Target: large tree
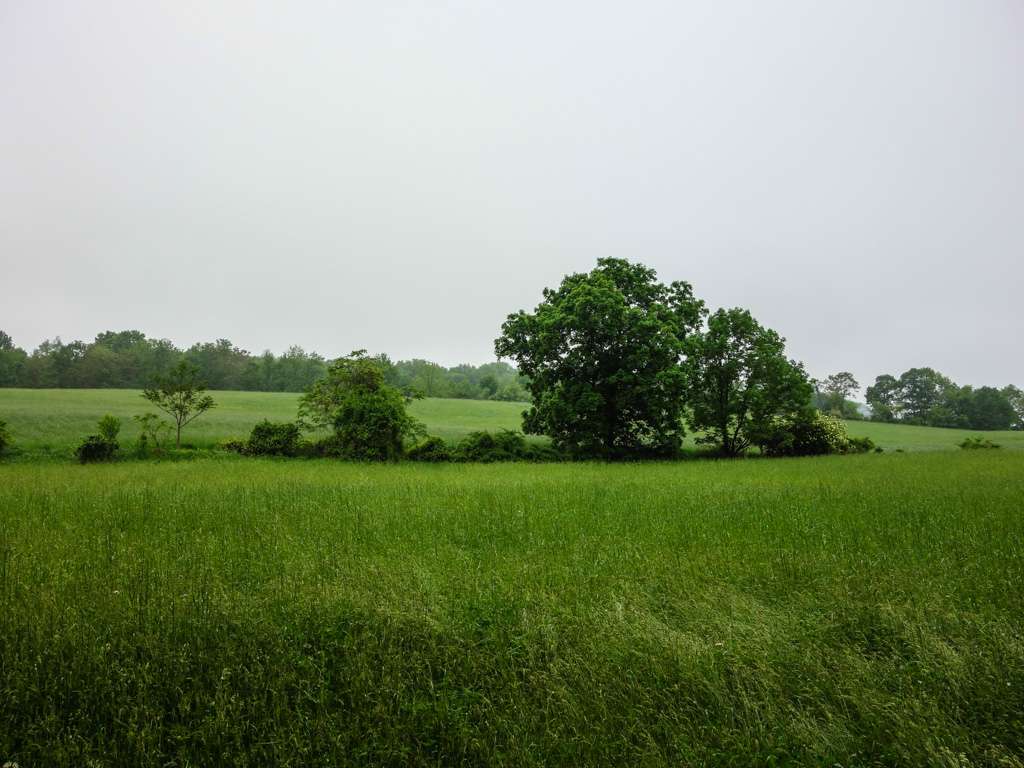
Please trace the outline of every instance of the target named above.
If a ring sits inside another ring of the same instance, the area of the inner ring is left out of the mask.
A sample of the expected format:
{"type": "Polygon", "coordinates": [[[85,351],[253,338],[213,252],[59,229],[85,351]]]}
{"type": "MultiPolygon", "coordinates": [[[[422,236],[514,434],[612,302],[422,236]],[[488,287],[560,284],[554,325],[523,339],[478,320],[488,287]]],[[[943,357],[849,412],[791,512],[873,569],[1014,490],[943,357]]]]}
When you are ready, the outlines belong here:
{"type": "Polygon", "coordinates": [[[1013,429],[1024,430],[1024,391],[1014,385],[1009,385],[1003,388],[1002,392],[1009,402],[1015,413],[1013,429]]]}
{"type": "Polygon", "coordinates": [[[821,390],[825,396],[825,405],[831,411],[839,415],[844,414],[846,401],[856,392],[860,389],[860,385],[852,373],[844,370],[827,377],[821,384],[821,390]]]}
{"type": "Polygon", "coordinates": [[[182,360],[165,375],[156,377],[154,384],[143,391],[143,397],[156,407],[169,415],[174,420],[176,431],[176,447],[180,447],[180,438],[182,429],[197,418],[215,406],[213,398],[205,394],[206,386],[199,378],[199,372],[197,368],[186,361],[182,360]]]}
{"type": "Polygon", "coordinates": [[[900,393],[900,381],[890,374],[883,374],[876,377],[875,383],[866,389],[866,402],[871,408],[871,420],[890,422],[897,419],[900,409],[900,404],[898,400],[900,393]]]}
{"type": "Polygon", "coordinates": [[[967,413],[969,425],[972,429],[987,430],[1006,430],[1011,428],[1016,420],[1015,408],[1005,392],[995,388],[984,386],[975,390],[967,406],[967,413]]]}
{"type": "Polygon", "coordinates": [[[705,312],[703,303],[694,297],[691,286],[684,282],[660,283],[652,269],[620,259],[600,259],[594,271],[566,276],[557,289],[544,289],[542,302],[531,312],[522,311],[509,315],[494,346],[498,357],[512,358],[528,381],[533,406],[523,415],[525,432],[549,435],[558,447],[577,455],[613,458],[645,454],[668,455],[678,450],[683,436],[682,414],[685,377],[680,366],[687,336],[698,328],[705,312]]]}
{"type": "Polygon", "coordinates": [[[785,340],[774,331],[760,325],[747,310],[737,309],[719,310],[709,317],[706,331],[691,337],[687,344],[687,401],[690,408],[690,426],[706,433],[702,441],[716,444],[723,455],[738,456],[768,433],[778,418],[791,415],[809,406],[812,388],[802,366],[785,356],[785,340]]]}
{"type": "Polygon", "coordinates": [[[955,386],[949,378],[929,367],[908,369],[900,376],[899,387],[902,410],[902,420],[911,423],[928,424],[932,422],[929,416],[932,409],[943,404],[945,396],[955,394],[950,391],[955,386]]]}

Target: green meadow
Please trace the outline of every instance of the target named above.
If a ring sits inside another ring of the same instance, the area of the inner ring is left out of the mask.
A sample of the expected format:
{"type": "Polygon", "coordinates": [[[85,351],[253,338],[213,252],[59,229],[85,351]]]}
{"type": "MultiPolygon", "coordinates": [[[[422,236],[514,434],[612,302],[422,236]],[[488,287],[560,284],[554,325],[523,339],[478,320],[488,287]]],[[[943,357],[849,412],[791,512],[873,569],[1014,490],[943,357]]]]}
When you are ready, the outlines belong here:
{"type": "MultiPolygon", "coordinates": [[[[49,390],[0,388],[0,418],[7,421],[19,448],[34,456],[49,454],[66,458],[85,435],[95,432],[96,422],[106,413],[122,418],[121,443],[127,445],[134,441],[139,433],[131,416],[155,410],[134,390],[102,389],[61,389],[49,390]]],[[[212,448],[226,440],[246,438],[255,423],[265,418],[275,422],[295,420],[299,395],[290,393],[215,391],[216,408],[199,418],[183,432],[183,441],[200,448],[212,448]]],[[[521,412],[527,404],[475,400],[425,399],[412,402],[410,412],[425,424],[429,433],[453,442],[474,430],[521,429],[521,412]]],[[[1024,431],[988,432],[851,421],[846,425],[850,436],[868,436],[885,449],[911,451],[955,450],[964,437],[982,435],[1007,448],[1024,449],[1024,431]]],[[[692,437],[685,442],[692,447],[692,437]]]]}
{"type": "MultiPolygon", "coordinates": [[[[136,391],[0,391],[0,409],[23,453],[0,465],[0,759],[23,766],[662,765],[1021,766],[1024,762],[1024,453],[1020,434],[988,433],[1004,450],[961,452],[959,431],[851,422],[850,431],[907,452],[795,459],[621,464],[383,465],[321,460],[271,460],[201,450],[194,461],[128,461],[80,467],[70,459],[71,446],[106,412],[126,418],[122,442],[133,439],[130,415],[147,410],[136,391]]],[[[216,392],[218,407],[186,430],[186,440],[202,448],[244,435],[259,418],[293,419],[295,395],[216,392]]],[[[426,399],[413,407],[432,433],[453,439],[474,429],[516,428],[522,404],[426,399]]]]}

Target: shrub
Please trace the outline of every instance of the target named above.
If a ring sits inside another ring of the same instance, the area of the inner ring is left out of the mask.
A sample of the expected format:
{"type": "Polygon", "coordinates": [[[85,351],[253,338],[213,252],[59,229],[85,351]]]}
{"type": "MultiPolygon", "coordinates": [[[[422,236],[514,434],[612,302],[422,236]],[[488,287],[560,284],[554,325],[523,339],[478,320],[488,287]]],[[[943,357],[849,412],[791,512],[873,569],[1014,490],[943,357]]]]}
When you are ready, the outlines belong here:
{"type": "Polygon", "coordinates": [[[83,440],[76,450],[76,455],[79,462],[83,464],[88,463],[106,461],[112,460],[119,446],[117,442],[109,441],[100,435],[90,435],[83,440]]]}
{"type": "Polygon", "coordinates": [[[809,409],[805,409],[785,419],[777,421],[768,429],[767,433],[759,436],[758,442],[763,453],[771,457],[824,455],[848,452],[850,444],[843,423],[834,417],[809,409]]]}
{"type": "Polygon", "coordinates": [[[99,434],[89,435],[80,443],[75,452],[79,462],[83,464],[92,462],[107,461],[111,460],[119,449],[119,445],[116,439],[120,429],[120,420],[107,414],[98,423],[97,427],[99,434]]]}
{"type": "Polygon", "coordinates": [[[352,459],[378,461],[392,461],[402,457],[404,438],[422,433],[422,428],[417,421],[407,414],[405,407],[405,399],[399,391],[393,387],[383,386],[375,391],[356,391],[345,397],[335,413],[334,421],[336,446],[339,456],[352,459]]]}
{"type": "Polygon", "coordinates": [[[409,450],[406,455],[409,460],[427,462],[446,462],[452,460],[452,451],[444,440],[435,436],[431,436],[409,450]]]}
{"type": "Polygon", "coordinates": [[[242,454],[246,452],[246,441],[236,439],[232,439],[223,442],[220,447],[226,451],[242,454]]]}
{"type": "Polygon", "coordinates": [[[968,437],[958,444],[961,449],[970,450],[984,450],[999,449],[1001,446],[986,438],[978,437],[968,437]]]}
{"type": "Polygon", "coordinates": [[[847,440],[846,452],[855,454],[872,452],[882,452],[882,448],[875,446],[871,437],[849,437],[847,440]]]}
{"type": "Polygon", "coordinates": [[[507,461],[563,461],[563,455],[552,446],[528,444],[521,432],[502,430],[496,433],[484,431],[472,432],[459,442],[453,453],[453,459],[457,461],[485,463],[507,461]]]}
{"type": "Polygon", "coordinates": [[[460,461],[481,462],[487,463],[498,461],[514,461],[522,458],[526,448],[525,440],[522,434],[508,430],[501,430],[498,434],[485,431],[476,431],[469,434],[457,444],[455,451],[455,458],[460,461]]]}
{"type": "Polygon", "coordinates": [[[156,414],[148,413],[133,416],[133,420],[139,425],[140,435],[136,443],[135,454],[141,458],[148,457],[151,452],[157,455],[162,454],[164,441],[169,433],[171,426],[156,414]]]}
{"type": "Polygon", "coordinates": [[[0,420],[0,454],[3,454],[6,449],[11,445],[12,441],[11,435],[5,421],[0,420]]]}
{"type": "Polygon", "coordinates": [[[300,427],[293,422],[275,423],[265,419],[254,427],[244,447],[244,453],[255,456],[265,455],[284,456],[297,456],[300,438],[300,427]]]}
{"type": "Polygon", "coordinates": [[[109,414],[102,417],[98,423],[98,432],[100,437],[109,443],[116,443],[121,427],[121,420],[109,414]]]}

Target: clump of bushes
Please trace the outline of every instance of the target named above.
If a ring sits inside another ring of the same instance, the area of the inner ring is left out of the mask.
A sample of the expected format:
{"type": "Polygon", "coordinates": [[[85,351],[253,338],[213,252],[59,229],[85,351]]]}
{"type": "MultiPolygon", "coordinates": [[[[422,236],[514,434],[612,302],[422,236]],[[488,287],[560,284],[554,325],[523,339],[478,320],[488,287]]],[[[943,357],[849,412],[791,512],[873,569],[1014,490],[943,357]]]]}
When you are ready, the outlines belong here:
{"type": "Polygon", "coordinates": [[[978,437],[968,437],[958,444],[961,449],[968,450],[989,450],[1002,448],[1001,446],[986,438],[978,437]]]}
{"type": "Polygon", "coordinates": [[[133,416],[133,420],[138,424],[140,434],[135,447],[135,455],[140,458],[147,458],[151,455],[161,455],[164,450],[164,443],[170,432],[171,426],[157,415],[152,413],[133,416]]]}
{"type": "Polygon", "coordinates": [[[293,457],[299,454],[301,433],[300,426],[293,422],[275,423],[265,419],[254,427],[242,450],[246,455],[261,456],[284,456],[293,457]]]}
{"type": "Polygon", "coordinates": [[[78,460],[81,464],[112,460],[119,449],[119,444],[117,440],[121,426],[120,420],[113,416],[107,415],[99,420],[97,427],[98,433],[85,437],[76,450],[78,460]]]}
{"type": "Polygon", "coordinates": [[[452,452],[447,443],[441,438],[434,436],[430,436],[407,451],[406,458],[413,461],[430,462],[447,462],[452,460],[452,452]]]}
{"type": "Polygon", "coordinates": [[[443,440],[437,437],[431,437],[408,451],[407,458],[415,461],[442,462],[446,461],[488,463],[514,461],[559,461],[564,459],[563,455],[550,446],[529,444],[521,433],[508,430],[502,430],[495,433],[484,431],[476,431],[469,434],[453,447],[448,446],[443,440]]]}
{"type": "Polygon", "coordinates": [[[772,457],[826,455],[846,452],[849,440],[843,423],[834,417],[811,409],[805,409],[787,418],[775,421],[758,441],[763,453],[772,457]]]}
{"type": "Polygon", "coordinates": [[[882,448],[875,445],[871,437],[847,437],[847,444],[846,453],[855,454],[873,452],[879,453],[884,452],[882,448]]]}
{"type": "Polygon", "coordinates": [[[775,422],[759,441],[762,452],[771,457],[828,455],[833,454],[855,454],[881,451],[869,437],[848,437],[844,423],[835,417],[815,410],[807,409],[775,422]]]}

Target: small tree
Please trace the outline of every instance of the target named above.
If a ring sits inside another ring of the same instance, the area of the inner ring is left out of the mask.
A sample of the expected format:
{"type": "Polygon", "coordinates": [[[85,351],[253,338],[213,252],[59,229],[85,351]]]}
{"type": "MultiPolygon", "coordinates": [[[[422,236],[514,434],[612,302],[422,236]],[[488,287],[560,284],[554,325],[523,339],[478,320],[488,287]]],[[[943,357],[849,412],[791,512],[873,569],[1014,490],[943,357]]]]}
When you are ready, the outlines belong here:
{"type": "Polygon", "coordinates": [[[133,416],[133,420],[138,424],[140,432],[136,449],[138,456],[145,457],[150,451],[150,446],[159,455],[163,450],[163,441],[170,428],[169,424],[161,419],[157,414],[151,413],[133,416]]]}
{"type": "Polygon", "coordinates": [[[11,444],[12,440],[6,422],[0,419],[0,454],[3,454],[7,447],[11,444]]]}
{"type": "Polygon", "coordinates": [[[365,350],[357,350],[350,355],[331,362],[325,377],[314,384],[310,391],[300,399],[299,415],[302,423],[319,427],[331,425],[334,429],[332,452],[347,458],[366,460],[393,460],[402,456],[404,440],[424,434],[423,426],[406,412],[406,398],[400,390],[385,381],[386,368],[381,358],[368,356],[365,350]]]}
{"type": "Polygon", "coordinates": [[[691,337],[687,346],[688,355],[686,363],[688,403],[691,407],[690,422],[692,429],[708,433],[701,441],[716,444],[725,456],[738,456],[769,431],[777,418],[791,414],[807,406],[811,398],[812,388],[801,365],[785,357],[784,339],[775,332],[760,325],[748,311],[740,309],[720,309],[709,318],[706,332],[691,337]]]}
{"type": "Polygon", "coordinates": [[[180,448],[181,429],[215,406],[214,398],[203,394],[207,387],[198,379],[198,369],[183,359],[164,376],[157,377],[153,386],[143,391],[143,397],[156,407],[169,415],[175,424],[176,432],[176,447],[180,448]]]}
{"type": "Polygon", "coordinates": [[[336,411],[352,391],[373,391],[389,385],[386,378],[391,365],[385,356],[369,356],[365,350],[356,350],[349,355],[333,361],[329,364],[326,375],[315,382],[299,400],[299,424],[306,428],[323,429],[333,425],[336,411]]]}

